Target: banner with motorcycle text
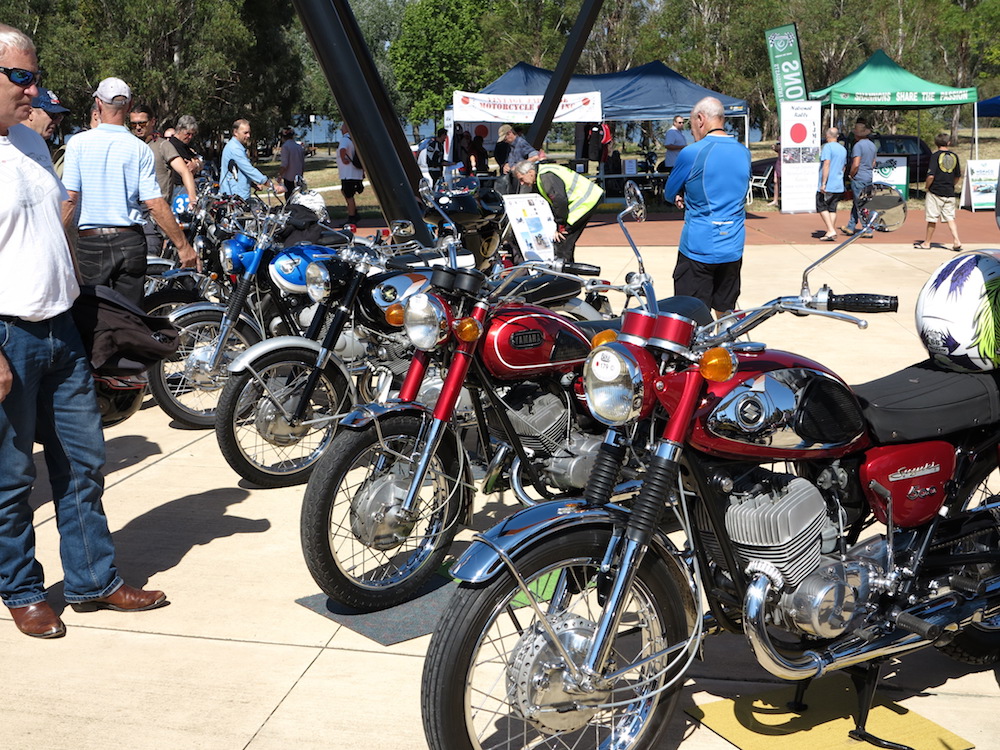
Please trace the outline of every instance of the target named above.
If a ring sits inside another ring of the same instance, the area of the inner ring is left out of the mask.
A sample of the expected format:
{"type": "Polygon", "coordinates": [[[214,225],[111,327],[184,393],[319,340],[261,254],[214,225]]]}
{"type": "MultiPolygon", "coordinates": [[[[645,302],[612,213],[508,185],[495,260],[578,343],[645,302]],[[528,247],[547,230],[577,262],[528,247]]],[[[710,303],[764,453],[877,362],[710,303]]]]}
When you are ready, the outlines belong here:
{"type": "Polygon", "coordinates": [[[783,102],[806,100],[807,94],[797,32],[795,23],[770,29],[765,32],[776,100],[780,107],[783,102]]]}
{"type": "Polygon", "coordinates": [[[979,209],[992,210],[996,207],[997,196],[998,176],[1000,176],[1000,160],[968,160],[966,167],[966,172],[961,195],[961,207],[970,208],[974,211],[979,209]]]}
{"type": "Polygon", "coordinates": [[[779,183],[780,207],[782,213],[815,212],[816,193],[818,188],[819,160],[822,145],[821,130],[821,104],[816,101],[799,101],[795,102],[782,102],[780,107],[781,145],[779,156],[780,179],[779,183]]]}
{"type": "MultiPolygon", "coordinates": [[[[543,98],[539,95],[501,95],[459,91],[454,91],[453,96],[453,117],[456,122],[482,122],[527,123],[532,122],[543,98]]],[[[574,94],[563,95],[554,122],[597,122],[603,120],[601,92],[596,91],[574,94]]]]}

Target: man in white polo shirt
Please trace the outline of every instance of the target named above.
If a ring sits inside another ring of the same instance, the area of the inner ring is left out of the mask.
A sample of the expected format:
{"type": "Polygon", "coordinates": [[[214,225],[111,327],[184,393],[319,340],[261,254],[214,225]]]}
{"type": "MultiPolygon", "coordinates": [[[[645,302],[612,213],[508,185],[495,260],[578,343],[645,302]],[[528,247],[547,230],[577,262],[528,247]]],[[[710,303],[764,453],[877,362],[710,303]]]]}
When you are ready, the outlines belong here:
{"type": "Polygon", "coordinates": [[[81,279],[86,284],[111,286],[137,304],[142,300],[146,263],[146,243],[143,231],[142,203],[147,207],[153,219],[176,247],[182,266],[197,266],[197,257],[162,196],[155,175],[155,161],[151,150],[143,141],[131,134],[126,126],[132,100],[131,89],[119,78],[105,78],[94,93],[101,121],[98,127],[75,136],[67,144],[63,180],[69,195],[63,211],[63,220],[68,228],[78,203],[80,208],[77,254],[81,279]]]}

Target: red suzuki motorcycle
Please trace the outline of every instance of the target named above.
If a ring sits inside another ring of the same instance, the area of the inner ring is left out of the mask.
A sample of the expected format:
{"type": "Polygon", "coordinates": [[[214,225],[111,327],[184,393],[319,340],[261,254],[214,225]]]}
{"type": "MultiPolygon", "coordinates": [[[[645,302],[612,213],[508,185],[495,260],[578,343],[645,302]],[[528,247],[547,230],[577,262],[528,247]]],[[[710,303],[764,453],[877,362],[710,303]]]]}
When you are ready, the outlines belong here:
{"type": "MultiPolygon", "coordinates": [[[[460,524],[468,521],[474,495],[473,468],[482,473],[481,491],[486,495],[508,488],[526,505],[581,492],[602,444],[605,427],[591,415],[583,393],[582,368],[595,334],[616,328],[620,321],[573,321],[523,298],[579,292],[581,280],[573,274],[597,275],[599,268],[582,264],[532,262],[517,266],[499,281],[490,281],[477,269],[435,268],[430,292],[414,295],[402,306],[389,309],[416,349],[397,399],[359,407],[341,422],[341,428],[312,473],[303,501],[300,529],[304,555],[313,578],[331,599],[361,610],[381,609],[410,599],[440,567],[460,524]],[[548,272],[539,278],[527,275],[539,269],[548,272]]],[[[710,320],[709,312],[689,297],[663,300],[660,307],[710,320]]],[[[614,287],[599,281],[597,287],[629,292],[630,284],[614,287]]],[[[632,489],[627,470],[618,492],[632,489]]]]}
{"type": "MultiPolygon", "coordinates": [[[[954,373],[923,363],[853,389],[816,361],[745,340],[745,335],[780,312],[829,317],[865,326],[847,313],[894,312],[896,298],[865,294],[835,295],[827,286],[812,294],[807,275],[822,259],[805,271],[801,292],[707,325],[650,309],[627,312],[617,341],[594,348],[584,368],[585,397],[593,415],[609,427],[582,497],[522,509],[476,539],[449,572],[462,583],[432,637],[423,678],[424,727],[432,750],[539,748],[656,748],[704,636],[722,630],[744,633],[758,662],[776,677],[798,682],[798,707],[811,680],[836,669],[849,671],[860,695],[853,738],[892,748],[905,747],[871,736],[864,728],[884,659],[930,645],[961,661],[984,665],[1000,660],[1000,498],[985,482],[998,466],[1000,391],[993,373],[954,373]],[[647,454],[640,490],[627,504],[611,502],[624,460],[647,454]],[[666,532],[681,528],[686,541],[677,547],[666,532]]],[[[877,187],[866,196],[866,232],[893,229],[905,216],[905,202],[890,188],[877,187]]]]}

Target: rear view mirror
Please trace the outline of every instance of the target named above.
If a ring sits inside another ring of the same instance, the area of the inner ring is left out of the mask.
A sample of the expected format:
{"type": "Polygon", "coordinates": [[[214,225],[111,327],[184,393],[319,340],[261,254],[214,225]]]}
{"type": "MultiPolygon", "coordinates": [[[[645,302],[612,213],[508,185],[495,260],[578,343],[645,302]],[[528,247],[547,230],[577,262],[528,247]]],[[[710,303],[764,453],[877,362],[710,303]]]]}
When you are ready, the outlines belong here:
{"type": "Polygon", "coordinates": [[[625,182],[624,194],[627,209],[637,221],[642,222],[646,219],[646,207],[644,197],[636,184],[632,179],[625,182]]]}
{"type": "Polygon", "coordinates": [[[899,229],[905,221],[907,210],[906,203],[901,194],[897,189],[882,183],[874,183],[864,189],[858,201],[858,205],[863,222],[867,224],[869,215],[873,212],[878,212],[878,218],[872,228],[877,231],[890,232],[899,229]]]}

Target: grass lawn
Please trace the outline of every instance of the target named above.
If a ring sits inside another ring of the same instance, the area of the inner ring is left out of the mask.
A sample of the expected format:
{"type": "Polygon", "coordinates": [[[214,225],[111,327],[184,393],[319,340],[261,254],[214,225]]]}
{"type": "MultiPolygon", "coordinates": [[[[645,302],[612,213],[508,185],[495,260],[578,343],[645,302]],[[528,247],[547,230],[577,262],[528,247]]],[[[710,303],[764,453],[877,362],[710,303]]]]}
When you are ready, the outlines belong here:
{"type": "MultiPolygon", "coordinates": [[[[334,187],[340,184],[336,163],[336,155],[322,147],[316,156],[306,158],[305,177],[307,184],[313,189],[334,187]]],[[[1000,159],[1000,128],[979,129],[979,159],[1000,159]]],[[[382,218],[374,191],[369,185],[363,194],[356,196],[359,215],[363,218],[370,219],[382,218]]],[[[337,191],[323,191],[331,218],[334,222],[346,219],[347,213],[341,194],[337,191]]],[[[959,143],[954,149],[965,162],[973,155],[973,139],[971,129],[961,129],[959,133],[959,143]]],[[[924,210],[922,183],[911,183],[908,209],[924,210]]],[[[771,141],[750,144],[750,148],[753,160],[773,156],[771,141]]],[[[756,197],[747,210],[756,213],[776,211],[776,207],[767,206],[767,201],[756,197]]],[[[573,151],[560,148],[561,144],[556,144],[556,149],[545,152],[552,158],[563,161],[574,157],[573,151]]],[[[277,158],[257,164],[267,176],[277,176],[279,166],[277,158]]],[[[632,144],[628,155],[632,155],[638,149],[632,144]]]]}

